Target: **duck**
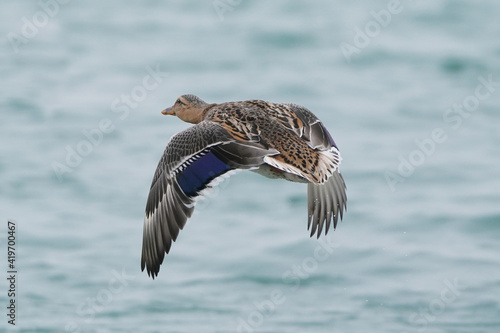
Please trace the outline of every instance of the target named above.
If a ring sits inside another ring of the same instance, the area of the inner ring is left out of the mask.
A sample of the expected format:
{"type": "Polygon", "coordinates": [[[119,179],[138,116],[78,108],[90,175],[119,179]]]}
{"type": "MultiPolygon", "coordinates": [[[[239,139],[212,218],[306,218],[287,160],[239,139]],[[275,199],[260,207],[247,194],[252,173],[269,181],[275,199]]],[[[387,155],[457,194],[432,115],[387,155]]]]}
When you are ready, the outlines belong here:
{"type": "Polygon", "coordinates": [[[187,94],[179,97],[172,106],[163,110],[161,114],[174,116],[194,125],[174,135],[168,143],[155,171],[146,204],[143,231],[141,270],[147,269],[148,276],[157,277],[165,256],[194,211],[195,203],[224,178],[230,176],[238,170],[249,170],[266,177],[307,184],[308,212],[307,224],[310,236],[327,234],[332,224],[334,230],[347,207],[346,185],[339,169],[342,158],[338,147],[323,123],[306,107],[289,103],[274,103],[261,100],[253,100],[219,103],[207,103],[195,95],[187,94]]]}

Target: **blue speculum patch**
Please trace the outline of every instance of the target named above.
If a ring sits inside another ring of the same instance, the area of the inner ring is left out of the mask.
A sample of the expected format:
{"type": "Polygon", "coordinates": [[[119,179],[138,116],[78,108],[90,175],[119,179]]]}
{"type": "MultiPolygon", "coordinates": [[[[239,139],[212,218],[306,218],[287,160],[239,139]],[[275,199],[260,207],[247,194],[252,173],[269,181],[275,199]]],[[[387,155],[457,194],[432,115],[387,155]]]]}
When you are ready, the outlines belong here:
{"type": "Polygon", "coordinates": [[[215,156],[212,152],[209,152],[193,162],[177,175],[178,184],[185,194],[192,197],[197,195],[199,191],[203,190],[210,181],[232,169],[232,168],[215,156]]]}

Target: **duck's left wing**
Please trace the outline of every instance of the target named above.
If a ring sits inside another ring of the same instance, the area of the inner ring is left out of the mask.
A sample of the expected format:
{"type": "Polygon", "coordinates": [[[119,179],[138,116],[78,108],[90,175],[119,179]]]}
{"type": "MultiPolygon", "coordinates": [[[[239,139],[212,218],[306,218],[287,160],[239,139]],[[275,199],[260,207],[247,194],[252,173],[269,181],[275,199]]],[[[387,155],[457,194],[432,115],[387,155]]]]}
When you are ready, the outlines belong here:
{"type": "Polygon", "coordinates": [[[202,191],[214,185],[218,179],[233,170],[255,168],[262,164],[265,156],[277,154],[277,151],[263,147],[257,143],[241,142],[237,141],[220,125],[209,122],[202,122],[183,131],[174,136],[168,144],[155,172],[147,201],[144,221],[141,269],[146,268],[149,275],[154,278],[158,273],[165,254],[169,252],[172,241],[176,240],[179,232],[193,212],[196,199],[202,195],[202,191]]]}

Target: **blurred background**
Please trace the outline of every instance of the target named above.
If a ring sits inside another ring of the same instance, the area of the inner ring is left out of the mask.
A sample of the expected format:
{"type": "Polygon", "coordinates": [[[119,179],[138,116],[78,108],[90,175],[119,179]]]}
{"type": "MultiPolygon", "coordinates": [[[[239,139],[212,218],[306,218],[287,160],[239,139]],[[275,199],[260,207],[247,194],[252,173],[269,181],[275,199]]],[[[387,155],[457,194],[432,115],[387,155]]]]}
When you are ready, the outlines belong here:
{"type": "MultiPolygon", "coordinates": [[[[17,224],[17,328],[19,332],[497,332],[500,325],[500,210],[499,206],[500,102],[500,3],[496,1],[407,0],[375,1],[247,1],[229,0],[168,2],[152,1],[120,1],[92,2],[59,0],[21,1],[1,1],[0,104],[0,217],[5,273],[7,269],[7,220],[12,219],[17,224]],[[331,132],[343,155],[342,170],[348,189],[348,209],[336,231],[319,240],[308,237],[305,185],[267,179],[249,172],[238,172],[201,201],[164,262],[158,278],[153,281],[140,268],[143,215],[152,176],[170,136],[190,126],[176,118],[161,116],[160,111],[188,92],[210,102],[256,99],[300,104],[312,110],[331,132]]],[[[6,314],[7,281],[2,278],[0,298],[6,314]]],[[[0,330],[11,329],[4,313],[0,330]]]]}

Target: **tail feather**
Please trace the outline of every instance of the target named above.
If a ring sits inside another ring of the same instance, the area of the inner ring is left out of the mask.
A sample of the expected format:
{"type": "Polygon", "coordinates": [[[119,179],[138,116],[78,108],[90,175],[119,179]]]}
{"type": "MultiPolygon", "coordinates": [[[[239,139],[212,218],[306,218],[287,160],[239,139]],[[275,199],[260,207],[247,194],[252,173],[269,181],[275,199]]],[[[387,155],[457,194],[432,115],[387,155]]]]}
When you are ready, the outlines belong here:
{"type": "Polygon", "coordinates": [[[264,158],[264,162],[283,171],[298,175],[306,179],[312,183],[319,184],[324,184],[334,173],[338,168],[342,159],[341,158],[338,150],[334,146],[330,150],[320,151],[313,151],[311,155],[312,159],[310,160],[287,160],[281,155],[267,156],[264,158]]]}

